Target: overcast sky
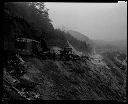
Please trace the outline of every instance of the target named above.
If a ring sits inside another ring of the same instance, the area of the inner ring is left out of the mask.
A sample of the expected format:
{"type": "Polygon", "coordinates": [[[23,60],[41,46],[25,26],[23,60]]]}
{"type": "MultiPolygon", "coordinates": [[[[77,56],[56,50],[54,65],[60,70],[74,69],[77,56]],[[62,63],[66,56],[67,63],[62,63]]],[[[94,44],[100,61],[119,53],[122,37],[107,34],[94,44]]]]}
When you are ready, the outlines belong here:
{"type": "Polygon", "coordinates": [[[62,28],[62,26],[65,26],[65,29],[74,30],[75,30],[87,36],[91,39],[110,40],[116,40],[125,39],[127,36],[127,4],[126,2],[110,3],[74,3],[52,2],[54,3],[50,2],[47,3],[45,2],[46,7],[49,9],[49,16],[52,21],[53,21],[52,23],[55,28],[62,28]]]}

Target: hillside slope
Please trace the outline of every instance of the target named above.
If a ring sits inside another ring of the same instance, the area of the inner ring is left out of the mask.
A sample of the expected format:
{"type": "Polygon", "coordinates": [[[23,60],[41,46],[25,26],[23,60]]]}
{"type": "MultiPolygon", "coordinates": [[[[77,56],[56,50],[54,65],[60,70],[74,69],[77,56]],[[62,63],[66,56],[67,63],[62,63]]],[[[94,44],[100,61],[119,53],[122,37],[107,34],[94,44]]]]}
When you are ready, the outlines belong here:
{"type": "MultiPolygon", "coordinates": [[[[36,83],[40,83],[40,85],[37,85],[35,89],[39,94],[40,92],[40,99],[45,100],[110,100],[125,101],[126,99],[126,86],[125,77],[115,69],[114,70],[112,69],[110,70],[109,66],[97,64],[93,64],[90,60],[82,61],[60,61],[54,60],[56,61],[50,60],[40,60],[37,58],[29,58],[25,61],[30,65],[33,65],[34,69],[32,70],[28,70],[26,74],[23,76],[28,76],[30,80],[32,80],[36,82],[36,83]]],[[[13,98],[16,96],[12,96],[13,98]]]]}
{"type": "Polygon", "coordinates": [[[72,30],[70,30],[66,31],[72,35],[72,36],[81,41],[83,41],[88,42],[86,43],[92,45],[92,42],[86,35],[82,34],[79,32],[72,30]]]}

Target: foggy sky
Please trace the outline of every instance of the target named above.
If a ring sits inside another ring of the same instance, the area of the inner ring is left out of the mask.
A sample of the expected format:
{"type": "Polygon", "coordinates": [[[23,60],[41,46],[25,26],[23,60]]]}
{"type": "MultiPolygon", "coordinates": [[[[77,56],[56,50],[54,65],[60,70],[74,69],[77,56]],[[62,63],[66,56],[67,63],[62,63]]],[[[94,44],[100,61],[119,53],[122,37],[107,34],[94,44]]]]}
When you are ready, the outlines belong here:
{"type": "Polygon", "coordinates": [[[126,2],[110,3],[74,3],[52,2],[45,3],[46,6],[49,10],[49,16],[52,21],[53,21],[52,23],[55,28],[62,28],[62,26],[65,26],[65,30],[69,29],[70,30],[75,30],[87,36],[91,39],[109,40],[115,40],[126,39],[127,37],[127,4],[126,2]]]}

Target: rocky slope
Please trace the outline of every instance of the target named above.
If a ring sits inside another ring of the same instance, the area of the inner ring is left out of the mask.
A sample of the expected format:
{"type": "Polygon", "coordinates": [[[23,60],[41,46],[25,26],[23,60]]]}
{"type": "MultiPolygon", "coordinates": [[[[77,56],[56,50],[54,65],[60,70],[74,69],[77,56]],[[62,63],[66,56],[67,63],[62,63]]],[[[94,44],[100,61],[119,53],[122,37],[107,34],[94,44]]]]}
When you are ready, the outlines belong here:
{"type": "MultiPolygon", "coordinates": [[[[93,59],[89,60],[85,59],[85,61],[64,61],[58,60],[60,61],[54,60],[41,60],[37,58],[28,58],[24,60],[26,61],[26,63],[33,66],[33,71],[31,68],[27,70],[27,73],[23,76],[26,76],[37,83],[40,83],[40,85],[37,85],[35,88],[38,93],[40,93],[40,99],[45,100],[109,100],[126,101],[126,76],[122,75],[116,68],[111,68],[110,65],[106,65],[94,64],[92,62],[93,59]]],[[[14,98],[16,96],[10,96],[14,98]]]]}

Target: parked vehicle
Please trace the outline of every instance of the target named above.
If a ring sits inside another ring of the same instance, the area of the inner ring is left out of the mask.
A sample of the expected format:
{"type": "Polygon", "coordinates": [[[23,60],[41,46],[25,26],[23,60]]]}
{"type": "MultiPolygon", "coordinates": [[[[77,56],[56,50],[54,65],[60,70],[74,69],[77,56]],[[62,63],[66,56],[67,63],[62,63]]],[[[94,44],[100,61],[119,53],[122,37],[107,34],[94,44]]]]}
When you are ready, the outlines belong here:
{"type": "Polygon", "coordinates": [[[40,42],[32,39],[26,38],[17,38],[15,41],[15,48],[17,49],[17,53],[24,55],[28,55],[37,54],[37,52],[42,51],[41,44],[40,42]]]}

